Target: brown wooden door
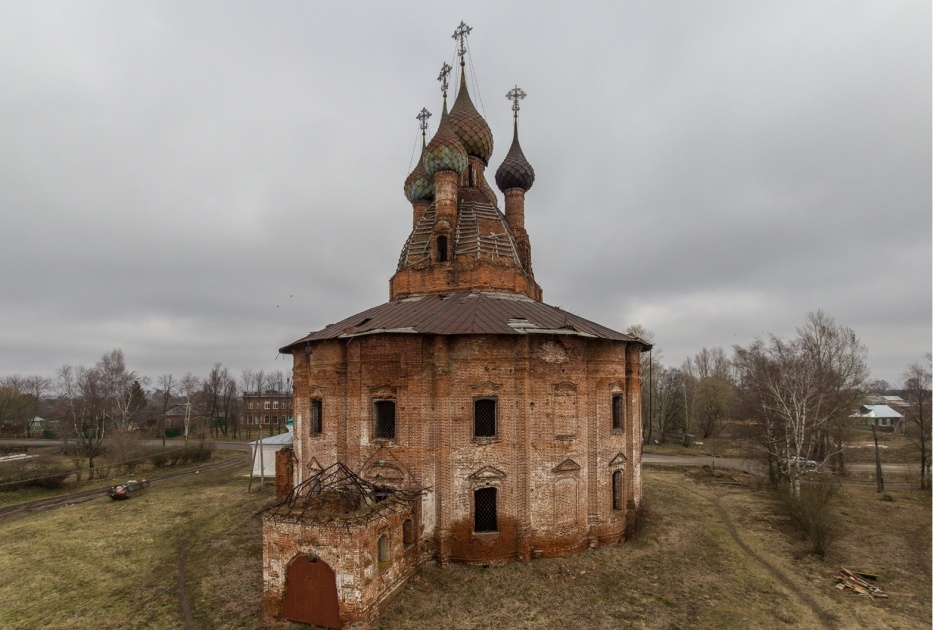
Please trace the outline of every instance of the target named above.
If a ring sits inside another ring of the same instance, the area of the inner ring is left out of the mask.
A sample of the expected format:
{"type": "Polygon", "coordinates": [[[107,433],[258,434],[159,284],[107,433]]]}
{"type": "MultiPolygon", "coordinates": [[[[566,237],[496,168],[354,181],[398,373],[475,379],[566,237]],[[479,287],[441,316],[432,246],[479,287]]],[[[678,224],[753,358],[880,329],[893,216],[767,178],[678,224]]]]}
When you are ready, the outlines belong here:
{"type": "Polygon", "coordinates": [[[317,558],[311,561],[305,554],[293,559],[287,568],[284,618],[288,620],[340,630],[342,626],[339,614],[335,572],[322,560],[317,558]]]}

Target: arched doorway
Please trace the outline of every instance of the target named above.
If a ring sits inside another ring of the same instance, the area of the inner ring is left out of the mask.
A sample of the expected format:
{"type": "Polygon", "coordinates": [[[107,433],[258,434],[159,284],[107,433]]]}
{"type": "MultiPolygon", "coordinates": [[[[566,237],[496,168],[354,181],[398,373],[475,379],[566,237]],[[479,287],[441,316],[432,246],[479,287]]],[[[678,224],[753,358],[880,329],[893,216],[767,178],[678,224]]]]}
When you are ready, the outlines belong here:
{"type": "Polygon", "coordinates": [[[307,555],[299,555],[292,560],[287,568],[284,616],[287,620],[313,625],[337,629],[342,628],[339,612],[335,572],[320,558],[307,555]]]}

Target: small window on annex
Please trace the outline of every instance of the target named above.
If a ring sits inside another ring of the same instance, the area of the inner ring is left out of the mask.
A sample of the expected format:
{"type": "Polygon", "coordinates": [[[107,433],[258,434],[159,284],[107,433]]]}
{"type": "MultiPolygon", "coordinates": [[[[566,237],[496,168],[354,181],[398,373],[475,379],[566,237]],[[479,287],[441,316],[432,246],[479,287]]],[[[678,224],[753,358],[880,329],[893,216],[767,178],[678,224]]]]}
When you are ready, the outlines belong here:
{"type": "Polygon", "coordinates": [[[389,563],[390,559],[390,552],[388,536],[384,534],[378,538],[378,560],[380,567],[389,563]]]}
{"type": "Polygon", "coordinates": [[[625,412],[624,396],[620,394],[612,395],[612,430],[624,430],[624,418],[625,412]]]}
{"type": "Polygon", "coordinates": [[[374,433],[376,438],[387,439],[394,439],[396,434],[396,404],[395,400],[383,400],[373,400],[374,433]]]}
{"type": "Polygon", "coordinates": [[[497,399],[493,398],[478,398],[474,400],[474,417],[473,419],[474,437],[493,437],[497,435],[497,399]]]}
{"type": "Polygon", "coordinates": [[[406,519],[403,523],[403,544],[407,547],[415,543],[415,538],[413,521],[410,519],[406,519]]]}
{"type": "Polygon", "coordinates": [[[322,434],[322,400],[318,398],[313,398],[310,400],[309,427],[309,433],[313,435],[322,434]]]}
{"type": "Polygon", "coordinates": [[[494,532],[498,531],[497,517],[497,488],[493,487],[487,487],[478,489],[474,491],[474,532],[494,532]]]}

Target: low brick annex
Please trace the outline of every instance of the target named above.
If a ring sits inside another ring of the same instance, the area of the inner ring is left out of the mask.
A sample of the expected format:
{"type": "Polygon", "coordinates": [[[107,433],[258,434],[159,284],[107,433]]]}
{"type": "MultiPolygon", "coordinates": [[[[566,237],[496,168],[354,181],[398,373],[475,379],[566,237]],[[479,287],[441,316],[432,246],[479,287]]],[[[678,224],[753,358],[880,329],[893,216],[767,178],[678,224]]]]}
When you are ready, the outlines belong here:
{"type": "Polygon", "coordinates": [[[518,142],[517,103],[512,145],[495,178],[506,201],[504,214],[484,175],[492,149],[492,132],[471,104],[461,63],[460,92],[448,114],[445,95],[441,122],[404,187],[412,208],[412,229],[390,283],[390,301],[304,336],[279,350],[293,356],[294,412],[294,463],[287,500],[263,514],[264,616],[332,627],[364,627],[371,623],[422,561],[492,563],[565,555],[621,540],[641,498],[640,354],[651,347],[644,340],[608,328],[544,303],[532,271],[530,240],[524,226],[525,196],[535,179],[518,142]]]}

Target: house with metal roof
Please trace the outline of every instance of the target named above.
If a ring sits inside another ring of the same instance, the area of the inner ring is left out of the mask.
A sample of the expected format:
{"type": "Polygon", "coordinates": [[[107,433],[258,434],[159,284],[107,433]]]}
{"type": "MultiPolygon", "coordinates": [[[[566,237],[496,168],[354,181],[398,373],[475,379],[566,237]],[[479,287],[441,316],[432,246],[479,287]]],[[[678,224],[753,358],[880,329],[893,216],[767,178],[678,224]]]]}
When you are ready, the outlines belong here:
{"type": "Polygon", "coordinates": [[[873,425],[879,430],[891,432],[896,431],[903,417],[904,416],[887,405],[881,404],[866,404],[861,406],[858,411],[850,415],[850,418],[856,419],[856,421],[869,427],[873,425]]]}

